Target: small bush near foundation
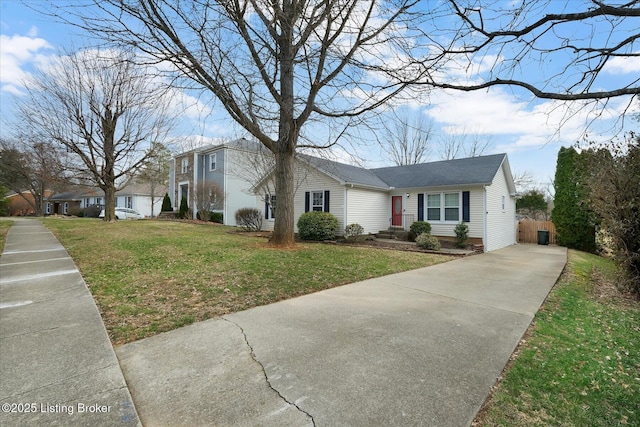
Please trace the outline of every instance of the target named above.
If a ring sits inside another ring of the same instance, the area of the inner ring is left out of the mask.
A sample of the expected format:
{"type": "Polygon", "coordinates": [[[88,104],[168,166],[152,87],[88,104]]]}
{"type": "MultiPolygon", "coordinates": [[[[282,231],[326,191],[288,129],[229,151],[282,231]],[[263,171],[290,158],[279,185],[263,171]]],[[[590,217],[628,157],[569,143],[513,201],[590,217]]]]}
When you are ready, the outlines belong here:
{"type": "Polygon", "coordinates": [[[454,231],[456,235],[455,242],[455,246],[458,248],[466,248],[466,242],[468,238],[469,229],[466,224],[461,222],[455,227],[454,231]]]}
{"type": "Polygon", "coordinates": [[[408,238],[411,241],[415,241],[417,236],[419,236],[424,233],[429,234],[431,233],[431,226],[429,222],[423,221],[417,221],[411,224],[409,233],[408,238]]]}
{"type": "Polygon", "coordinates": [[[245,231],[257,231],[261,230],[262,226],[262,213],[258,209],[252,208],[243,208],[236,211],[235,216],[237,226],[238,226],[245,231]]]}
{"type": "Polygon", "coordinates": [[[297,223],[298,231],[298,235],[301,240],[313,240],[318,241],[331,240],[335,238],[338,226],[338,222],[336,217],[330,213],[326,212],[311,211],[301,215],[297,223]]]}
{"type": "Polygon", "coordinates": [[[437,238],[428,233],[422,233],[415,239],[417,245],[421,248],[431,250],[440,250],[441,246],[437,238]]]}
{"type": "Polygon", "coordinates": [[[179,208],[178,218],[181,219],[187,219],[190,217],[187,199],[184,196],[181,200],[179,208]]]}
{"type": "Polygon", "coordinates": [[[356,223],[352,224],[350,224],[345,227],[345,237],[349,240],[361,240],[364,230],[362,226],[356,223]]]}
{"type": "Polygon", "coordinates": [[[223,224],[223,213],[215,212],[211,212],[210,215],[210,221],[216,223],[223,224]]]}
{"type": "Polygon", "coordinates": [[[165,212],[170,211],[168,212],[173,211],[170,198],[168,195],[168,193],[165,193],[162,204],[161,211],[165,212]]]}

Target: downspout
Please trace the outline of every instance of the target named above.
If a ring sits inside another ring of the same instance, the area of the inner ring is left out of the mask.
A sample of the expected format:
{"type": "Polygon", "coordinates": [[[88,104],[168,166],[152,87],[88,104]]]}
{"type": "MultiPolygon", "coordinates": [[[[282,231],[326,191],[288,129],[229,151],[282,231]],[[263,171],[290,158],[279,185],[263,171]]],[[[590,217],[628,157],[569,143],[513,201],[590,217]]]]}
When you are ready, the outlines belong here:
{"type": "Polygon", "coordinates": [[[483,184],[483,240],[484,252],[487,252],[488,248],[488,247],[487,218],[488,213],[487,210],[487,186],[483,184]]]}
{"type": "Polygon", "coordinates": [[[177,197],[176,195],[177,187],[176,189],[177,184],[176,179],[176,159],[174,155],[172,158],[172,170],[170,170],[170,178],[169,189],[170,197],[172,201],[172,205],[175,209],[176,205],[176,201],[177,197]]]}
{"type": "Polygon", "coordinates": [[[192,219],[196,219],[197,212],[195,208],[197,204],[197,194],[198,172],[198,153],[194,151],[194,162],[193,160],[194,165],[193,178],[194,184],[191,190],[191,194],[193,195],[192,206],[191,204],[192,214],[192,219]]]}
{"type": "MultiPolygon", "coordinates": [[[[222,172],[223,176],[223,186],[222,190],[223,202],[223,224],[227,225],[230,217],[228,211],[229,205],[227,202],[227,196],[226,192],[227,186],[227,171],[228,167],[227,158],[227,154],[228,148],[223,148],[222,152],[223,156],[223,160],[222,162],[223,168],[222,172]]],[[[216,169],[219,167],[216,165],[216,169]]]]}

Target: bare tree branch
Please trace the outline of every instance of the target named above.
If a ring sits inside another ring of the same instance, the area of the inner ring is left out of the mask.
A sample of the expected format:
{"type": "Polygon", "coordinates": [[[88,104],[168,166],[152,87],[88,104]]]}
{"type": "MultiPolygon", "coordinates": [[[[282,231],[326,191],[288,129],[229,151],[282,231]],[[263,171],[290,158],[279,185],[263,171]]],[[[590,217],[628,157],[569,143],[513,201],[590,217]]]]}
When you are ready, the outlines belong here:
{"type": "Polygon", "coordinates": [[[78,162],[96,185],[105,192],[105,221],[115,220],[115,193],[145,162],[153,153],[154,143],[164,141],[172,121],[167,114],[167,103],[162,100],[167,90],[145,69],[135,65],[132,55],[125,52],[86,50],[59,57],[55,63],[35,73],[27,85],[28,95],[19,105],[19,116],[22,123],[27,123],[30,131],[60,145],[79,160],[78,162]]]}

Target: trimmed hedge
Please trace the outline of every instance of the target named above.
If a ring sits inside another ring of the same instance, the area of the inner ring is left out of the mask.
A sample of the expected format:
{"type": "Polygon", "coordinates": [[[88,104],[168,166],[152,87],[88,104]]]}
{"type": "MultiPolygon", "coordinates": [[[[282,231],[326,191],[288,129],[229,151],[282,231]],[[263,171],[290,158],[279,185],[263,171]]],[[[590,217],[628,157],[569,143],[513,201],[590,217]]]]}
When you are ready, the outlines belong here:
{"type": "Polygon", "coordinates": [[[331,240],[335,238],[338,225],[338,221],[336,217],[330,213],[326,212],[311,211],[303,214],[300,217],[297,224],[298,230],[298,237],[302,240],[313,240],[318,241],[331,240]]]}

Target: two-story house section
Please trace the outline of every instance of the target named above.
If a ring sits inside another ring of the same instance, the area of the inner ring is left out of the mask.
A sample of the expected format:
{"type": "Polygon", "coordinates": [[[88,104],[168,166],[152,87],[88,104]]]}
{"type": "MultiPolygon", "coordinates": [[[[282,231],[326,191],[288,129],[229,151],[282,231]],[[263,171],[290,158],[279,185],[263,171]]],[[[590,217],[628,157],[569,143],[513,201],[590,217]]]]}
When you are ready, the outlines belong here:
{"type": "Polygon", "coordinates": [[[205,205],[207,210],[223,213],[224,225],[236,226],[235,215],[236,211],[242,208],[257,208],[257,202],[252,190],[258,175],[255,164],[258,154],[264,150],[260,144],[242,138],[216,145],[209,145],[184,152],[174,156],[170,165],[169,188],[169,194],[174,210],[178,210],[183,196],[186,200],[194,220],[197,216],[197,212],[205,205]],[[219,189],[222,196],[222,201],[211,198],[211,187],[219,189]]]}

